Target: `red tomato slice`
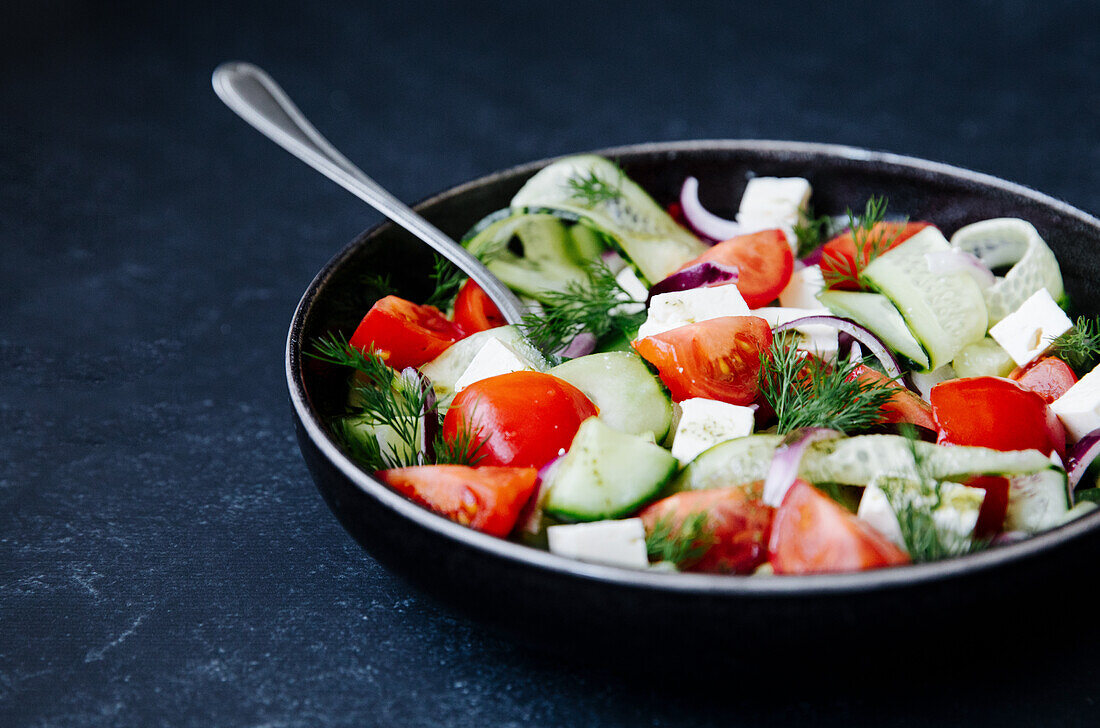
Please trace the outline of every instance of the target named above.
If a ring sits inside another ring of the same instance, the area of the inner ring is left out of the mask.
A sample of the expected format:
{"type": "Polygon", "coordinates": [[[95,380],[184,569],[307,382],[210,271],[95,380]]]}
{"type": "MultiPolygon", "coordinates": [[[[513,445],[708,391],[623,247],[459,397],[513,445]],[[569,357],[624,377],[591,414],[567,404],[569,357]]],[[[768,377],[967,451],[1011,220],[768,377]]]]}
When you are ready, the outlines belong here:
{"type": "Polygon", "coordinates": [[[886,250],[895,247],[931,224],[926,222],[903,223],[893,222],[880,222],[873,227],[866,238],[867,242],[857,267],[855,242],[850,231],[833,238],[824,245],[820,265],[826,284],[833,288],[853,290],[859,290],[860,286],[854,282],[870,261],[870,252],[876,242],[896,237],[887,245],[886,250]]]}
{"type": "Polygon", "coordinates": [[[701,255],[684,265],[680,270],[704,262],[720,263],[738,267],[737,288],[750,308],[762,307],[775,300],[789,282],[793,271],[793,256],[785,234],[781,230],[775,229],[735,237],[715,245],[701,255]]]}
{"type": "Polygon", "coordinates": [[[443,433],[446,440],[453,443],[464,431],[476,442],[484,442],[477,454],[483,456],[478,464],[526,467],[540,467],[568,448],[581,423],[599,411],[577,387],[548,374],[533,372],[514,372],[484,379],[468,386],[455,397],[444,419],[443,433]]]}
{"type": "Polygon", "coordinates": [[[880,409],[886,423],[908,423],[936,431],[936,425],[930,405],[898,382],[871,368],[860,364],[855,367],[848,379],[856,378],[874,383],[884,383],[896,390],[889,402],[880,409]]]}
{"type": "Polygon", "coordinates": [[[1062,360],[1056,357],[1050,356],[1040,358],[1025,367],[1014,370],[1008,377],[1024,387],[1039,394],[1049,404],[1060,397],[1077,382],[1077,378],[1072,368],[1062,360]]]}
{"type": "Polygon", "coordinates": [[[762,483],[755,488],[732,487],[678,493],[655,503],[644,509],[640,515],[649,534],[659,522],[666,523],[676,533],[688,517],[702,513],[706,515],[704,531],[710,546],[699,560],[687,566],[688,570],[712,573],[743,574],[751,573],[767,560],[767,546],[774,510],[759,500],[762,483]]]}
{"type": "Polygon", "coordinates": [[[409,367],[417,367],[435,358],[454,342],[464,336],[462,330],[449,320],[436,307],[419,305],[392,295],[378,300],[362,320],[350,339],[350,344],[364,351],[374,350],[389,366],[399,370],[409,367]]]}
{"type": "Polygon", "coordinates": [[[505,325],[506,321],[497,307],[488,296],[472,279],[468,279],[462,287],[457,295],[454,306],[454,321],[466,335],[505,325]]]}
{"type": "Polygon", "coordinates": [[[930,398],[934,418],[940,433],[937,441],[941,443],[987,447],[1003,451],[1037,449],[1048,455],[1056,451],[1064,461],[1066,440],[1064,428],[1043,397],[1013,381],[998,377],[985,376],[950,380],[932,387],[930,398]]]}
{"type": "Polygon", "coordinates": [[[386,470],[375,473],[378,477],[399,492],[416,502],[458,523],[495,536],[505,537],[513,530],[521,511],[535,489],[537,470],[532,468],[492,467],[473,467],[454,465],[427,465],[386,470]]]}
{"type": "Polygon", "coordinates": [[[769,542],[769,561],[777,574],[808,574],[857,571],[910,563],[908,555],[871,526],[846,510],[805,481],[797,479],[776,511],[769,542]]]}
{"type": "Polygon", "coordinates": [[[979,538],[989,538],[1003,531],[1004,523],[1007,512],[1010,484],[1008,479],[1002,476],[984,475],[972,477],[966,481],[965,485],[983,489],[985,493],[975,528],[975,535],[979,538]]]}
{"type": "Polygon", "coordinates": [[[764,319],[753,316],[733,316],[712,319],[679,327],[666,332],[634,341],[631,346],[644,358],[656,367],[662,380],[670,389],[673,399],[677,401],[693,397],[703,397],[746,406],[757,398],[761,355],[769,350],[772,342],[771,328],[764,319]]]}

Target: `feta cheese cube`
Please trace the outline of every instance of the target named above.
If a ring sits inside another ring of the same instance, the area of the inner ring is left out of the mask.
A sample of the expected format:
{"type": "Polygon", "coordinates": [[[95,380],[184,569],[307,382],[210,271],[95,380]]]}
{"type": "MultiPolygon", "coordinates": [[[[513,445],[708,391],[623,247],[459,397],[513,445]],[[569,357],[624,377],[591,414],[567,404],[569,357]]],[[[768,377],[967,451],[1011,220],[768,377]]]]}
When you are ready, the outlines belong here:
{"type": "Polygon", "coordinates": [[[639,339],[661,333],[688,324],[720,317],[731,316],[753,315],[734,284],[727,284],[718,286],[665,293],[654,296],[650,303],[647,320],[640,327],[638,335],[639,339]]]}
{"type": "Polygon", "coordinates": [[[789,284],[779,293],[779,304],[784,307],[811,310],[828,310],[817,298],[817,294],[824,290],[824,283],[823,274],[819,265],[812,265],[793,271],[789,284]]]}
{"type": "Polygon", "coordinates": [[[940,497],[938,505],[932,487],[938,485],[933,481],[928,481],[923,485],[897,478],[878,477],[864,491],[857,514],[899,547],[906,549],[900,526],[890,499],[922,509],[930,509],[935,529],[941,540],[951,553],[964,553],[969,547],[985,495],[983,489],[950,482],[938,482],[940,497]],[[890,497],[884,491],[890,489],[890,497]]]}
{"type": "Polygon", "coordinates": [[[507,345],[495,338],[490,338],[478,351],[469,364],[456,381],[454,391],[459,392],[470,385],[480,380],[499,375],[519,371],[532,371],[536,369],[527,361],[518,355],[507,345]]]}
{"type": "MultiPolygon", "coordinates": [[[[822,324],[811,324],[799,326],[795,329],[802,338],[797,348],[814,354],[827,361],[835,360],[838,350],[838,330],[834,327],[822,324]]],[[[777,307],[766,307],[753,310],[752,314],[763,318],[773,327],[808,316],[821,315],[821,310],[777,307]]]]}
{"type": "Polygon", "coordinates": [[[682,464],[686,464],[704,451],[721,442],[751,434],[754,426],[754,409],[703,398],[692,398],[679,402],[681,412],[673,437],[671,450],[672,454],[682,464]]]}
{"type": "Polygon", "coordinates": [[[1100,367],[1097,367],[1084,376],[1060,397],[1050,405],[1053,412],[1060,418],[1071,440],[1076,441],[1095,429],[1100,428],[1100,367]]]}
{"type": "Polygon", "coordinates": [[[802,212],[808,208],[809,200],[812,190],[808,180],[801,178],[756,177],[749,180],[741,200],[737,220],[747,231],[779,228],[784,231],[793,250],[797,244],[797,240],[793,233],[793,228],[799,221],[802,212]]]}
{"type": "Polygon", "coordinates": [[[869,524],[890,541],[901,548],[906,549],[904,540],[898,520],[884,491],[876,485],[869,485],[865,489],[859,504],[857,516],[869,524]]]}
{"type": "Polygon", "coordinates": [[[1014,312],[1008,315],[989,330],[989,335],[1008,352],[1018,366],[1024,366],[1046,351],[1055,338],[1072,328],[1072,322],[1062,309],[1056,303],[1047,289],[1043,288],[1032,295],[1014,312]]]}
{"type": "Polygon", "coordinates": [[[576,524],[551,526],[547,528],[548,544],[551,553],[587,562],[642,569],[648,568],[648,560],[644,525],[640,517],[621,520],[610,520],[576,524]]]}
{"type": "Polygon", "coordinates": [[[647,287],[642,282],[632,268],[624,267],[615,277],[616,282],[626,292],[627,296],[624,303],[612,309],[609,313],[614,314],[626,314],[644,311],[649,292],[647,287]]]}

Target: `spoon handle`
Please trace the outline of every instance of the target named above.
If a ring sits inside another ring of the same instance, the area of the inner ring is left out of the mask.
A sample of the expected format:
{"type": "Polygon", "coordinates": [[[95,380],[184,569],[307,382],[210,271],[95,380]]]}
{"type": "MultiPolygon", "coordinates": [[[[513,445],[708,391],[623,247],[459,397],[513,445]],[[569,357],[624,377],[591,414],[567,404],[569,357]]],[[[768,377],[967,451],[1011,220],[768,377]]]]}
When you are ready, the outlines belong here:
{"type": "Polygon", "coordinates": [[[225,104],[259,131],[307,164],[350,191],[436,250],[474,280],[494,302],[508,322],[515,324],[522,320],[522,305],[513,293],[473,255],[370,178],[333,147],[310,123],[273,79],[261,69],[251,64],[240,62],[228,62],[216,67],[212,79],[214,90],[225,104]]]}

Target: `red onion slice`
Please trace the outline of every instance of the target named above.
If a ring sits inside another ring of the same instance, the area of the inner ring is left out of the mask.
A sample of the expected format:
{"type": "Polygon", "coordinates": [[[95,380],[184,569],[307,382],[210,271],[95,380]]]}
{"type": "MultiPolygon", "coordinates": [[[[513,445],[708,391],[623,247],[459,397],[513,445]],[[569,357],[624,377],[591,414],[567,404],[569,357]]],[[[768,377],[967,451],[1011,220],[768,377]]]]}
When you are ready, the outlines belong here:
{"type": "Polygon", "coordinates": [[[684,218],[694,231],[713,242],[725,240],[748,232],[739,223],[719,217],[708,211],[702,205],[698,196],[698,180],[693,177],[687,177],[681,190],[680,201],[683,212],[684,218]]]}
{"type": "Polygon", "coordinates": [[[775,451],[764,485],[762,499],[765,504],[777,508],[796,479],[801,461],[806,449],[813,443],[818,441],[843,436],[840,432],[826,428],[810,427],[791,433],[775,451]]]}
{"type": "Polygon", "coordinates": [[[704,287],[710,287],[727,284],[736,284],[738,280],[738,268],[720,263],[710,262],[702,262],[672,274],[654,285],[649,292],[649,299],[658,294],[704,287]]]}
{"type": "Polygon", "coordinates": [[[1066,468],[1069,486],[1071,490],[1075,488],[1082,478],[1090,464],[1100,453],[1100,429],[1095,429],[1087,434],[1078,441],[1068,455],[1066,468]]]}
{"type": "Polygon", "coordinates": [[[887,375],[895,379],[900,379],[902,371],[895,357],[877,336],[867,329],[846,319],[827,315],[816,315],[799,318],[777,326],[772,329],[773,334],[811,324],[818,324],[830,326],[850,335],[861,345],[868,349],[878,360],[884,368],[887,375]]]}
{"type": "Polygon", "coordinates": [[[566,359],[573,359],[590,354],[594,351],[597,343],[597,339],[595,335],[589,332],[583,332],[576,335],[569,344],[558,352],[559,356],[566,359]]]}
{"type": "Polygon", "coordinates": [[[964,272],[970,275],[981,288],[987,288],[995,283],[995,277],[992,271],[976,256],[963,250],[953,248],[949,250],[925,253],[925,258],[930,272],[936,275],[940,275],[958,272],[964,272]]]}

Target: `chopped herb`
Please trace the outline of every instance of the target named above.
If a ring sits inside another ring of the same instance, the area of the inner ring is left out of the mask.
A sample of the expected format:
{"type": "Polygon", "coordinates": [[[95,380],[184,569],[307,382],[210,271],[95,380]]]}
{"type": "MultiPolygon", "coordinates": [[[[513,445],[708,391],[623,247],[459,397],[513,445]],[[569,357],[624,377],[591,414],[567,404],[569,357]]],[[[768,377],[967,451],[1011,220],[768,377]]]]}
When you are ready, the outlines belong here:
{"type": "Polygon", "coordinates": [[[459,290],[467,277],[464,273],[448,260],[438,255],[434,257],[432,273],[430,275],[435,290],[424,300],[424,305],[430,305],[445,310],[451,306],[459,290]]]}
{"type": "Polygon", "coordinates": [[[715,543],[715,537],[708,525],[706,512],[699,512],[687,516],[678,526],[668,517],[660,517],[646,537],[646,544],[648,553],[652,560],[671,563],[681,569],[686,568],[699,561],[715,543]]]}
{"type": "Polygon", "coordinates": [[[1079,316],[1073,328],[1053,340],[1050,349],[1051,353],[1064,361],[1080,376],[1092,370],[1100,359],[1100,317],[1079,316]]]}
{"type": "Polygon", "coordinates": [[[487,453],[482,452],[488,438],[477,439],[475,433],[469,429],[467,422],[463,421],[455,438],[451,441],[445,440],[440,427],[433,444],[433,454],[435,464],[446,464],[475,466],[485,457],[487,453]]]}
{"type": "Polygon", "coordinates": [[[546,292],[541,300],[543,313],[532,313],[524,317],[522,327],[527,338],[545,353],[553,355],[567,345],[578,333],[587,332],[599,338],[613,332],[628,334],[635,330],[645,319],[645,311],[633,311],[629,309],[630,296],[618,283],[609,269],[599,261],[589,267],[590,279],[585,283],[570,283],[563,292],[546,292]]]}
{"type": "Polygon", "coordinates": [[[854,246],[854,256],[850,262],[846,256],[829,251],[825,255],[835,264],[826,269],[825,282],[827,288],[832,289],[843,283],[850,283],[862,288],[861,274],[863,270],[878,257],[890,249],[903,230],[903,225],[898,225],[892,232],[888,228],[878,227],[884,221],[888,204],[885,197],[872,196],[866,203],[863,213],[857,216],[851,210],[847,210],[850,232],[854,246]]]}
{"type": "Polygon", "coordinates": [[[823,244],[831,233],[832,223],[832,218],[826,215],[814,217],[812,208],[799,216],[799,222],[794,225],[793,230],[797,240],[797,246],[796,257],[801,258],[806,257],[823,244]]]}
{"type": "Polygon", "coordinates": [[[589,171],[587,175],[575,174],[566,180],[566,184],[570,191],[573,198],[580,200],[588,207],[593,207],[599,203],[614,200],[623,196],[621,185],[625,175],[621,168],[618,168],[618,179],[614,182],[610,182],[599,177],[595,171],[589,171]]]}
{"type": "Polygon", "coordinates": [[[894,389],[890,383],[850,377],[858,361],[833,365],[799,350],[797,336],[775,336],[772,348],[761,357],[760,384],[761,391],[778,418],[777,433],[783,434],[805,427],[826,427],[849,434],[868,430],[882,421],[881,408],[893,397],[894,389]]]}

